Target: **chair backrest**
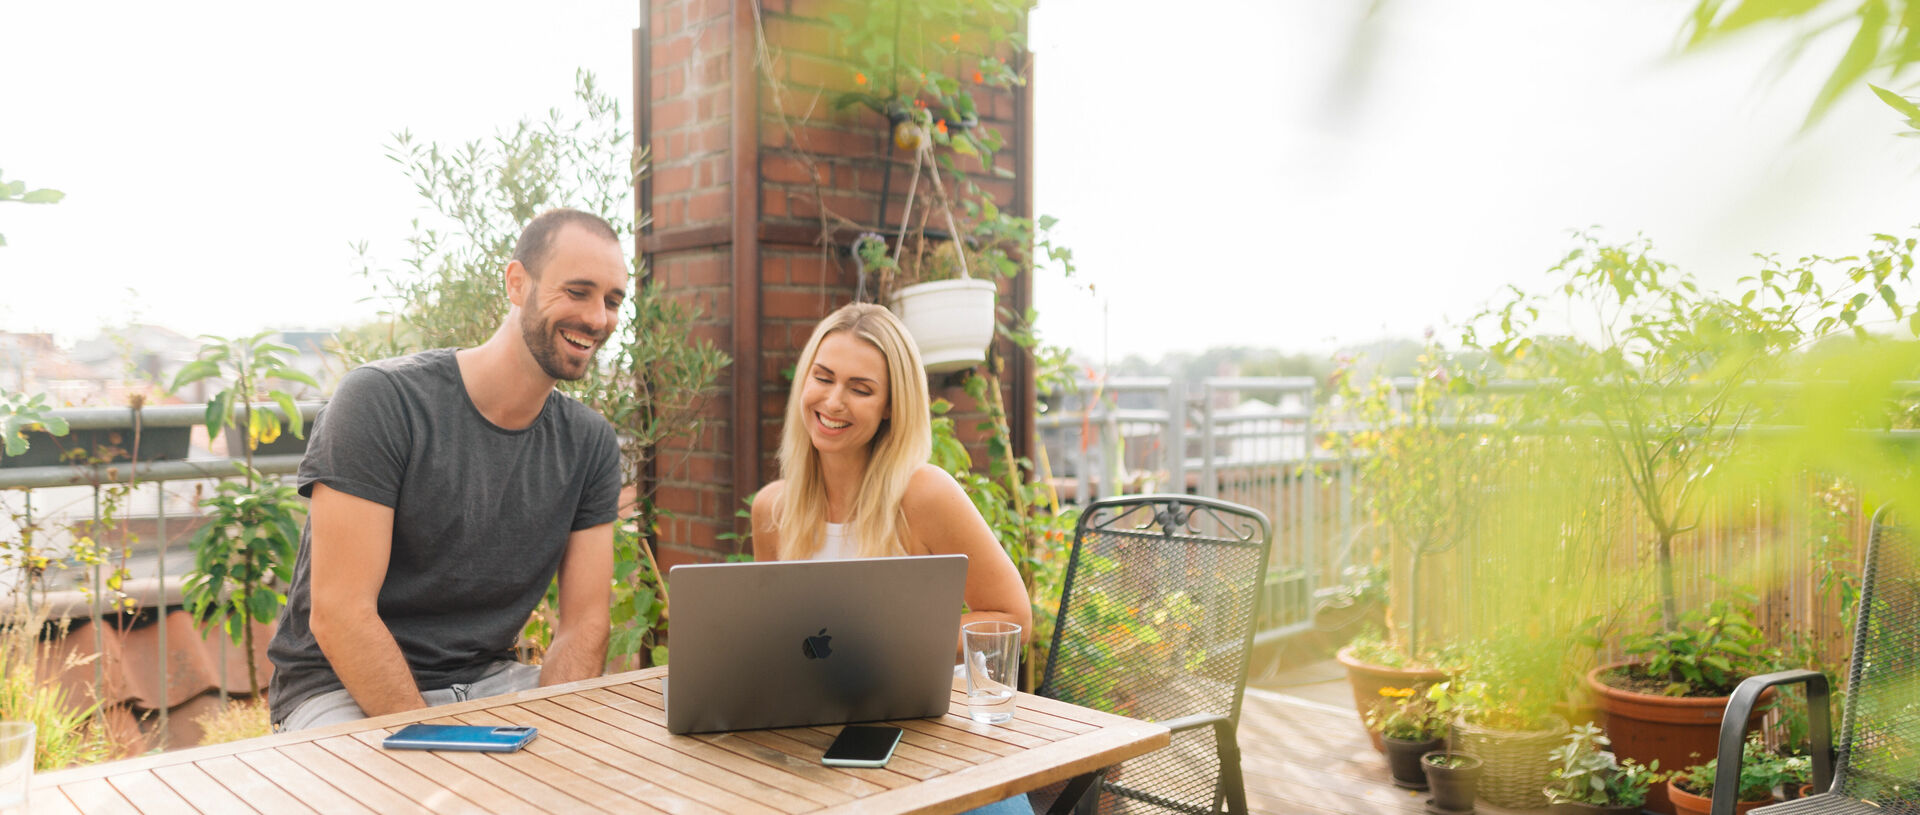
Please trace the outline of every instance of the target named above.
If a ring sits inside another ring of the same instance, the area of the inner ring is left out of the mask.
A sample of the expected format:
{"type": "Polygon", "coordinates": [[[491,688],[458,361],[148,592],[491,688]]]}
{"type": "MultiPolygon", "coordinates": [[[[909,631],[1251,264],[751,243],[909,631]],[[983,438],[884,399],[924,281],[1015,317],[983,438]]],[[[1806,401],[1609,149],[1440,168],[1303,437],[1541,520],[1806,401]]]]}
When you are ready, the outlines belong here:
{"type": "Polygon", "coordinates": [[[1897,521],[1889,506],[1874,515],[1865,562],[1840,741],[1835,764],[1835,790],[1843,796],[1880,803],[1906,802],[1920,808],[1920,551],[1910,530],[1897,521]]]}
{"type": "MultiPolygon", "coordinates": [[[[1124,496],[1092,503],[1082,514],[1075,535],[1040,695],[1144,720],[1157,721],[1198,714],[1225,715],[1237,725],[1271,539],[1268,520],[1257,510],[1225,502],[1182,495],[1124,496]]],[[[1211,729],[1176,736],[1173,747],[1111,771],[1103,788],[1114,793],[1120,785],[1152,789],[1148,802],[1182,801],[1207,809],[1217,800],[1219,770],[1211,729]]]]}

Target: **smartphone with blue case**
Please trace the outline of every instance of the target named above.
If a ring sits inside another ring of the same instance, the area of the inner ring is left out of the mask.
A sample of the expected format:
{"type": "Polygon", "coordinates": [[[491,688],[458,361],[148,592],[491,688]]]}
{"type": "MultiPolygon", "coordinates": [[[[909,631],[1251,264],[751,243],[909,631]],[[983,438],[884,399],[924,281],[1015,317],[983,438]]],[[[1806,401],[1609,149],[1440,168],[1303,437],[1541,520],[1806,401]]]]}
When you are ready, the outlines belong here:
{"type": "Polygon", "coordinates": [[[521,749],[537,735],[537,729],[529,726],[489,726],[412,724],[401,728],[382,741],[386,749],[404,749],[511,752],[521,749]]]}

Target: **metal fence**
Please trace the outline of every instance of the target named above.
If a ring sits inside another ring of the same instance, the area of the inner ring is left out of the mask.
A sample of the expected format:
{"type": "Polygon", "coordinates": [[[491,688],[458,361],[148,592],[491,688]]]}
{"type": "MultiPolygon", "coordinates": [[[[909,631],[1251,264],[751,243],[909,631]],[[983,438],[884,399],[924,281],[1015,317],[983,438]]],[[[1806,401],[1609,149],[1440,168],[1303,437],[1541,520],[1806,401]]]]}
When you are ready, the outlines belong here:
{"type": "Polygon", "coordinates": [[[1275,534],[1258,638],[1262,644],[1310,630],[1317,598],[1346,587],[1355,556],[1367,543],[1369,528],[1355,523],[1352,464],[1321,449],[1320,441],[1329,430],[1315,414],[1319,399],[1315,380],[1305,377],[1256,378],[1222,377],[1205,379],[1196,392],[1169,378],[1117,378],[1079,392],[1052,395],[1036,426],[1061,492],[1080,503],[1111,495],[1160,491],[1180,492],[1231,501],[1259,509],[1268,516],[1275,534]]]}
{"type": "MultiPolygon", "coordinates": [[[[120,622],[114,599],[124,596],[134,601],[136,613],[162,614],[181,603],[180,577],[193,562],[187,544],[199,516],[197,498],[218,481],[235,475],[236,456],[218,456],[204,450],[196,457],[172,460],[142,460],[148,444],[135,445],[133,427],[152,437],[183,434],[206,420],[204,404],[157,406],[136,411],[116,408],[77,408],[55,411],[69,426],[69,436],[38,438],[38,460],[61,460],[47,465],[0,467],[0,542],[5,542],[5,569],[0,569],[0,590],[8,593],[7,608],[23,608],[30,597],[35,610],[53,619],[88,620],[96,653],[105,654],[104,626],[120,622]],[[45,594],[33,594],[32,582],[21,586],[23,543],[29,539],[49,559],[43,579],[45,594]],[[89,541],[107,557],[91,564],[73,554],[89,541]],[[130,579],[111,591],[108,576],[125,567],[130,579]]],[[[301,453],[272,454],[255,456],[254,468],[276,478],[296,471],[301,453]]],[[[167,625],[156,626],[158,665],[168,665],[167,625]]],[[[220,691],[225,696],[227,642],[220,636],[220,691]]],[[[311,422],[324,402],[299,403],[304,421],[311,422]]],[[[95,687],[104,687],[105,658],[94,658],[95,687]]],[[[168,698],[169,671],[157,671],[159,697],[168,698]]],[[[160,731],[166,730],[168,711],[163,703],[156,712],[160,731]]]]}

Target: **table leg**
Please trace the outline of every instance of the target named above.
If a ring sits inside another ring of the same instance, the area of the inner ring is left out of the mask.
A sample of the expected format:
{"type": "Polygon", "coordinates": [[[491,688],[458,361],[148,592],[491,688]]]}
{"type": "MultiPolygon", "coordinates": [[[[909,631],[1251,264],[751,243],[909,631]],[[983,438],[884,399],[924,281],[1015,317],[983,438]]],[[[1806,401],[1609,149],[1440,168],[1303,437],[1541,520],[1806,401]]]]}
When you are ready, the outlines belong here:
{"type": "Polygon", "coordinates": [[[1048,811],[1048,815],[1071,815],[1075,813],[1092,813],[1097,805],[1098,797],[1098,783],[1106,771],[1103,769],[1077,776],[1070,781],[1048,811]]]}

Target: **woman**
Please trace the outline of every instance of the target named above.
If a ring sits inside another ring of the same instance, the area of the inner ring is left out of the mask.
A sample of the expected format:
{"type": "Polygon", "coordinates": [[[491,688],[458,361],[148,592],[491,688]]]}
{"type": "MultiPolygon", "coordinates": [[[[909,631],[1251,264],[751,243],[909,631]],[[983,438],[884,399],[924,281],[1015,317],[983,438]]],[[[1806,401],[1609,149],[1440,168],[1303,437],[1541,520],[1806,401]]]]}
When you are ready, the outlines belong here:
{"type": "MultiPolygon", "coordinates": [[[[899,320],[883,307],[855,302],[832,313],[816,327],[801,354],[790,393],[780,447],[781,478],[759,491],[752,504],[753,549],[756,561],[916,555],[963,554],[969,557],[962,624],[985,620],[1010,621],[1031,632],[1031,605],[1017,571],[964,491],[951,476],[928,462],[931,450],[930,399],[917,348],[899,320]]],[[[962,645],[956,631],[956,656],[962,645]]]]}

